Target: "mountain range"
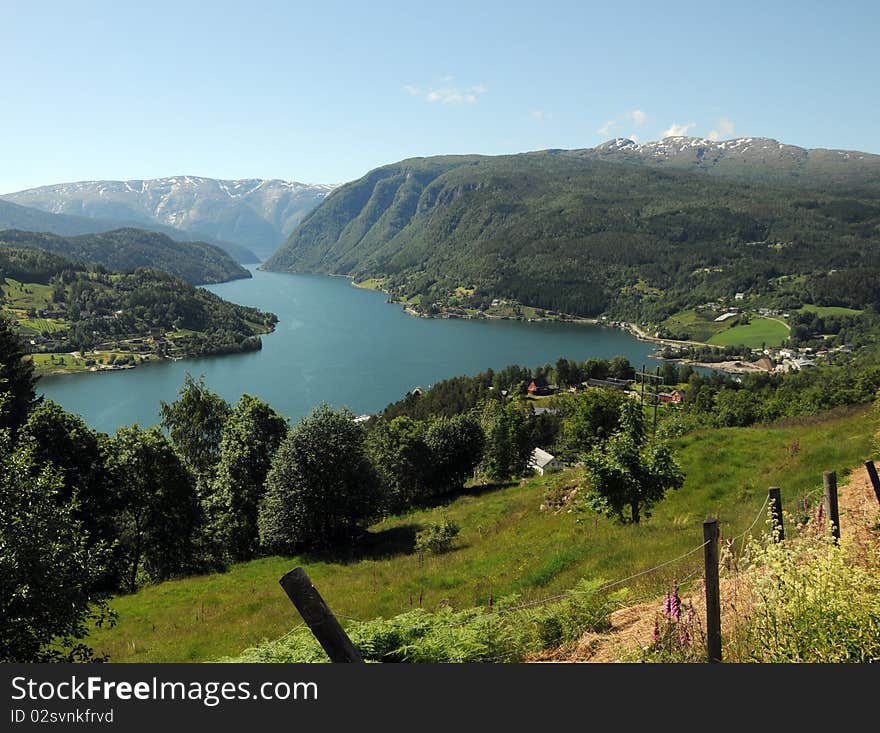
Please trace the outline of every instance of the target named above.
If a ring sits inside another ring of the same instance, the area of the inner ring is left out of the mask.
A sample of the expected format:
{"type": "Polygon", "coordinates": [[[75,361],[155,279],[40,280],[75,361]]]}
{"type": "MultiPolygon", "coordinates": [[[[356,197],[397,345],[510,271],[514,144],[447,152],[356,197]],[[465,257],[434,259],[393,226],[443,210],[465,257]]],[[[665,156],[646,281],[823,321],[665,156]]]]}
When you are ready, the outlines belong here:
{"type": "Polygon", "coordinates": [[[616,138],[593,148],[557,152],[577,157],[647,165],[671,169],[779,183],[808,186],[850,185],[880,189],[880,156],[858,151],[830,149],[809,149],[782,143],[772,138],[752,137],[715,141],[704,138],[680,136],[640,144],[627,138],[616,138]]]}
{"type": "Polygon", "coordinates": [[[334,190],[293,232],[285,245],[264,264],[265,269],[343,274],[357,279],[380,278],[384,288],[427,313],[455,304],[476,308],[493,298],[510,298],[525,304],[587,316],[608,312],[644,318],[646,307],[659,320],[677,309],[748,289],[786,298],[805,297],[860,307],[880,299],[880,292],[867,275],[880,267],[880,156],[862,152],[799,148],[767,138],[744,138],[719,142],[693,137],[675,137],[643,144],[621,138],[588,149],[543,151],[503,156],[445,156],[410,159],[382,167],[334,190]]]}
{"type": "MultiPolygon", "coordinates": [[[[169,228],[190,237],[220,244],[242,263],[268,257],[282,244],[295,227],[335,186],[327,184],[308,184],[272,179],[222,180],[193,176],[175,176],[150,180],[88,181],[50,185],[3,195],[6,201],[52,214],[110,221],[127,225],[150,229],[169,228]],[[251,251],[250,255],[230,249],[228,242],[251,251]]],[[[51,229],[58,234],[83,233],[51,229]]]]}
{"type": "MultiPolygon", "coordinates": [[[[49,233],[61,236],[73,236],[109,232],[115,230],[141,227],[145,226],[128,220],[119,220],[50,213],[37,208],[19,205],[0,198],[0,230],[20,230],[32,232],[49,233]]],[[[221,248],[238,263],[250,263],[259,261],[259,257],[248,248],[232,243],[213,240],[209,242],[221,248]]],[[[170,226],[154,223],[149,225],[149,230],[161,233],[177,242],[190,242],[196,239],[193,235],[170,226]]]]}

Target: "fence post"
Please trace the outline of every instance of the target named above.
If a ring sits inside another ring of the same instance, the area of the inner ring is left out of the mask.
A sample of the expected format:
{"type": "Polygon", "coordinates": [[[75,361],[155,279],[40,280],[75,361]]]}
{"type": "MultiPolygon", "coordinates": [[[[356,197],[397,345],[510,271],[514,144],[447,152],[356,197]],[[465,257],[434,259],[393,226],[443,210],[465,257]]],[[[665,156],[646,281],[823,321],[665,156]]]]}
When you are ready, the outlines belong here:
{"type": "Polygon", "coordinates": [[[873,460],[869,460],[865,462],[865,466],[868,472],[878,503],[880,503],[880,477],[878,477],[878,473],[873,460]]]}
{"type": "Polygon", "coordinates": [[[358,650],[351,641],[302,568],[298,567],[283,576],[279,582],[332,662],[353,662],[362,663],[363,660],[358,650]]]}
{"type": "Polygon", "coordinates": [[[832,525],[832,533],[836,541],[840,539],[840,528],[837,483],[836,472],[832,471],[825,471],[823,475],[825,507],[828,518],[832,525]]]}
{"type": "Polygon", "coordinates": [[[777,487],[770,487],[768,491],[769,500],[771,511],[771,515],[773,524],[772,529],[779,531],[775,541],[780,541],[784,540],[784,527],[782,509],[781,490],[777,487]]]}
{"type": "Polygon", "coordinates": [[[718,522],[717,518],[705,520],[703,525],[704,531],[704,544],[706,613],[707,645],[708,662],[713,663],[722,662],[721,615],[719,579],[719,533],[718,522]]]}

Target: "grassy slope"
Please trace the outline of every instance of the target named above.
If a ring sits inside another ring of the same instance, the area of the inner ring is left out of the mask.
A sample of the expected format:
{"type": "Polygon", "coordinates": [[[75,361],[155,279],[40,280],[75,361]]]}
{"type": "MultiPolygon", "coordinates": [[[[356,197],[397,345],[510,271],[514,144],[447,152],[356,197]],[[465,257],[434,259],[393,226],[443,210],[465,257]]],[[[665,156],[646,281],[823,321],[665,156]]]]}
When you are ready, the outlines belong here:
{"type": "MultiPolygon", "coordinates": [[[[490,592],[496,597],[518,590],[526,599],[543,597],[571,587],[580,577],[624,578],[698,546],[702,540],[701,522],[709,514],[719,515],[725,537],[744,531],[755,517],[770,485],[782,486],[785,504],[792,506],[803,493],[820,485],[822,470],[843,471],[868,457],[872,447],[863,409],[836,416],[809,419],[772,428],[726,429],[701,432],[679,440],[680,457],[687,474],[686,485],[659,506],[653,518],[638,527],[623,527],[587,514],[579,524],[574,513],[549,514],[540,510],[546,488],[552,482],[576,483],[575,472],[533,479],[519,485],[459,497],[447,506],[390,519],[371,528],[369,542],[343,558],[271,557],[235,566],[227,573],[164,583],[112,602],[121,615],[117,628],[95,632],[93,645],[119,662],[205,661],[239,653],[243,648],[280,636],[301,620],[277,583],[283,573],[302,564],[332,609],[339,615],[361,618],[392,615],[410,609],[410,596],[431,609],[446,598],[458,607],[485,602],[490,592]],[[462,525],[460,548],[447,555],[421,561],[411,550],[414,530],[443,515],[462,525]],[[796,438],[801,450],[793,457],[787,449],[796,438]]],[[[628,584],[635,592],[662,591],[673,577],[681,577],[701,566],[700,552],[683,561],[628,584]]]]}
{"type": "Polygon", "coordinates": [[[763,345],[770,346],[779,346],[788,336],[789,332],[785,325],[779,321],[766,318],[753,317],[750,323],[746,325],[738,325],[718,333],[709,339],[710,344],[721,346],[729,346],[744,345],[751,348],[759,348],[763,345]]]}
{"type": "Polygon", "coordinates": [[[800,310],[804,312],[813,312],[822,317],[832,315],[836,315],[853,316],[861,314],[864,311],[838,306],[819,306],[808,304],[803,306],[800,310]]]}

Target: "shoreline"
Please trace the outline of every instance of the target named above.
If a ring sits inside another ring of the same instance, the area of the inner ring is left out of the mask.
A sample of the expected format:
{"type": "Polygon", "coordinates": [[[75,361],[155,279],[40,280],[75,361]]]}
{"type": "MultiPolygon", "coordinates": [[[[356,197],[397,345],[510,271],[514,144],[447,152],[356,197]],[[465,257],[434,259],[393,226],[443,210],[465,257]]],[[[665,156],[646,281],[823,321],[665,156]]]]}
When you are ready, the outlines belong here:
{"type": "MultiPolygon", "coordinates": [[[[349,275],[338,273],[327,273],[328,276],[348,279],[350,285],[359,289],[383,293],[387,296],[386,303],[402,306],[403,312],[412,317],[427,319],[470,320],[508,320],[532,323],[560,323],[590,325],[596,325],[611,329],[617,329],[625,331],[640,341],[659,345],[657,351],[649,357],[657,360],[691,364],[693,366],[737,374],[765,372],[769,370],[741,360],[728,360],[717,362],[707,362],[681,358],[664,358],[658,354],[660,346],[694,346],[716,348],[711,344],[696,341],[668,339],[651,336],[635,323],[624,321],[606,321],[602,319],[561,315],[555,318],[538,317],[532,318],[514,318],[483,313],[461,315],[442,312],[436,315],[424,314],[405,302],[393,300],[391,292],[378,285],[365,285],[357,281],[349,275]]],[[[369,277],[366,281],[377,281],[369,277]]]]}
{"type": "MultiPolygon", "coordinates": [[[[163,356],[153,353],[145,354],[150,358],[142,359],[140,363],[112,366],[106,365],[69,369],[63,369],[39,370],[34,363],[34,376],[40,378],[59,376],[70,376],[82,374],[114,373],[136,369],[164,363],[212,357],[220,357],[246,353],[263,349],[261,340],[260,349],[251,349],[208,354],[187,354],[171,356],[163,356]]],[[[81,352],[48,352],[64,358],[85,359],[81,352]]],[[[259,338],[276,332],[274,325],[270,330],[252,335],[259,338]]],[[[132,356],[142,357],[142,354],[136,353],[132,356]]],[[[28,354],[29,358],[35,354],[28,354]]],[[[98,352],[105,354],[110,352],[98,352]]]]}
{"type": "MultiPolygon", "coordinates": [[[[555,317],[514,318],[510,317],[484,313],[458,315],[443,311],[436,315],[422,313],[406,303],[390,299],[392,295],[389,291],[379,286],[373,287],[358,283],[349,276],[331,273],[330,277],[344,277],[349,279],[351,285],[360,289],[383,293],[390,297],[385,303],[403,306],[403,311],[409,315],[419,318],[430,319],[471,320],[507,320],[523,322],[569,323],[574,324],[597,325],[604,325],[600,319],[559,314],[555,317]]],[[[538,307],[517,303],[521,307],[538,307]]]]}

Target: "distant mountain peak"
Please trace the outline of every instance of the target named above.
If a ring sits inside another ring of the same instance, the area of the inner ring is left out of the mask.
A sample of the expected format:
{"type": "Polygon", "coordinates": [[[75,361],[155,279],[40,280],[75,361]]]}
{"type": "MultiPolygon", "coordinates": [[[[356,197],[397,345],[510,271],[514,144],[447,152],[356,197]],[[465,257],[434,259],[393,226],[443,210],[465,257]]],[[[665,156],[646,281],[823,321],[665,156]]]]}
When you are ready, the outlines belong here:
{"type": "Polygon", "coordinates": [[[818,148],[810,149],[784,143],[769,137],[744,136],[723,140],[692,136],[670,136],[657,140],[640,143],[627,138],[614,138],[591,148],[568,151],[569,155],[582,158],[595,158],[612,162],[638,163],[693,170],[711,171],[720,175],[751,176],[758,175],[764,179],[791,182],[795,180],[812,181],[823,184],[853,180],[877,182],[877,172],[880,166],[880,156],[860,151],[818,148]]]}
{"type": "Polygon", "coordinates": [[[335,184],[313,184],[277,179],[254,178],[240,179],[217,179],[193,175],[176,175],[163,178],[81,181],[44,186],[2,196],[6,200],[52,213],[129,221],[148,227],[156,225],[171,226],[196,237],[221,242],[231,242],[248,247],[265,257],[272,253],[286,238],[299,222],[335,188],[335,184]]]}

